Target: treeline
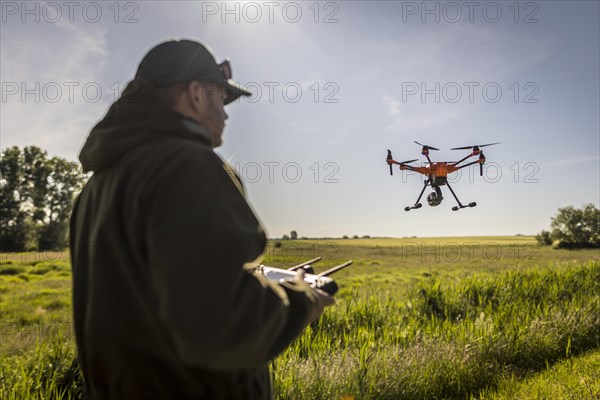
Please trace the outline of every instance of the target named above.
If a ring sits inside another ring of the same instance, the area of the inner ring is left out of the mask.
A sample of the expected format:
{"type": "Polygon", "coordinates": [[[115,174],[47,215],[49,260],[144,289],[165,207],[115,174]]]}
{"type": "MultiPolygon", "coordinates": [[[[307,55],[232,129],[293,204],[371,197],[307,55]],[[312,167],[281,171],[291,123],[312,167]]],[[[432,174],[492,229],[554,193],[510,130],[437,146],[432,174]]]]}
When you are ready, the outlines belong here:
{"type": "Polygon", "coordinates": [[[27,146],[22,149],[18,147],[10,147],[2,151],[0,163],[0,251],[6,252],[56,250],[64,249],[68,244],[68,227],[70,214],[75,196],[81,189],[86,178],[79,164],[59,157],[49,157],[47,152],[35,146],[27,146]]]}

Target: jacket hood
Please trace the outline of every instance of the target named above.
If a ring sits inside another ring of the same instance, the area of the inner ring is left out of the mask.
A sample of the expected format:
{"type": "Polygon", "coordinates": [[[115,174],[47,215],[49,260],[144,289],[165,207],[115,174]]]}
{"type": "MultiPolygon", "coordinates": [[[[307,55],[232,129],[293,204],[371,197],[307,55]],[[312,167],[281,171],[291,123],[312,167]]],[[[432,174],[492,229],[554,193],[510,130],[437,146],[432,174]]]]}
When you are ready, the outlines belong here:
{"type": "Polygon", "coordinates": [[[159,96],[154,88],[140,79],[135,79],[128,83],[121,96],[116,102],[112,104],[104,118],[93,127],[79,155],[79,159],[85,172],[92,171],[96,172],[106,169],[113,164],[130,149],[141,145],[150,139],[150,135],[163,134],[201,142],[210,147],[210,137],[202,127],[195,122],[182,116],[171,110],[159,96]]]}

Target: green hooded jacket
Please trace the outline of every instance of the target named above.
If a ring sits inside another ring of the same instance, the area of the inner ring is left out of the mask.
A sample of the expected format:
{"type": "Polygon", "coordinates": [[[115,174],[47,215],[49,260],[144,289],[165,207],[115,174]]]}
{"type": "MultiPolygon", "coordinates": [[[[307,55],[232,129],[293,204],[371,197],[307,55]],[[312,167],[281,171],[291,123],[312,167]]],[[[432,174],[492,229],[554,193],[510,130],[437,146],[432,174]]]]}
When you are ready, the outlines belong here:
{"type": "Polygon", "coordinates": [[[303,283],[274,284],[248,270],[247,264],[262,255],[266,242],[265,233],[244,197],[241,183],[211,148],[209,140],[200,126],[165,108],[153,88],[135,80],[129,83],[120,99],[111,106],[107,114],[92,130],[80,154],[83,170],[94,172],[76,200],[70,226],[74,319],[79,361],[88,399],[272,399],[268,363],[298,336],[308,323],[307,318],[316,301],[311,289],[303,283]]]}

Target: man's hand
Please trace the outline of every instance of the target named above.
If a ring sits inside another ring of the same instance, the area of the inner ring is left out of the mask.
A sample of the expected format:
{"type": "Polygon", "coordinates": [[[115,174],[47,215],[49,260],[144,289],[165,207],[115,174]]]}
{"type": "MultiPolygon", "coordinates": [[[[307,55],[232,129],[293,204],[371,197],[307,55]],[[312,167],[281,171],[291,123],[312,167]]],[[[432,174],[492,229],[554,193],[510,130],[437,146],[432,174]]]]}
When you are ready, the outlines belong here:
{"type": "MultiPolygon", "coordinates": [[[[319,289],[315,288],[310,288],[312,289],[316,299],[317,300],[315,306],[309,314],[308,319],[308,323],[312,323],[319,319],[319,318],[324,311],[325,307],[335,304],[335,300],[334,297],[323,291],[319,289]]],[[[295,278],[293,279],[300,284],[307,284],[304,280],[305,271],[303,269],[299,269],[295,278]]]]}

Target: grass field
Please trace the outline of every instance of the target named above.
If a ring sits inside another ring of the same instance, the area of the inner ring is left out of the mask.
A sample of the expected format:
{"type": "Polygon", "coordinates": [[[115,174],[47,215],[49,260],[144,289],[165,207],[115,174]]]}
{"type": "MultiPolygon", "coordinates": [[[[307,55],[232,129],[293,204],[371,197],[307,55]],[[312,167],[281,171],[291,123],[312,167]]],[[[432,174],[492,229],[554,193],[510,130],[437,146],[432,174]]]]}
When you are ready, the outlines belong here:
{"type": "MultiPolygon", "coordinates": [[[[531,236],[505,237],[305,240],[270,242],[262,263],[278,267],[290,266],[320,255],[324,259],[314,267],[320,271],[349,259],[354,260],[354,265],[334,275],[341,288],[337,296],[338,302],[272,363],[277,399],[600,399],[600,252],[596,250],[569,251],[538,247],[531,236]]],[[[81,379],[76,365],[70,314],[70,270],[67,253],[49,254],[0,254],[0,307],[2,314],[0,337],[0,399],[45,398],[80,398],[81,379]]]]}

